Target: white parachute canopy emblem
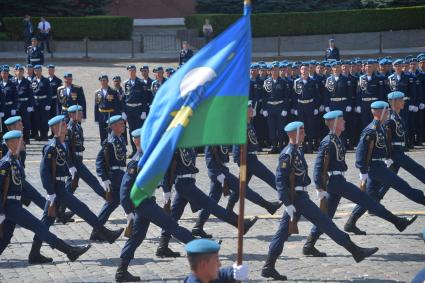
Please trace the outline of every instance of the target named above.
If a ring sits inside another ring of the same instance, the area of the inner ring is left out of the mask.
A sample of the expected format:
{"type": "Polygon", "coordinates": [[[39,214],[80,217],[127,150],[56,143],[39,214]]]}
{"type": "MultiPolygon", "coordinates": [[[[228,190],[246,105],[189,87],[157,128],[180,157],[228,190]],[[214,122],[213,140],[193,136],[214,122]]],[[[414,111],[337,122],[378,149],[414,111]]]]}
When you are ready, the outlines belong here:
{"type": "Polygon", "coordinates": [[[186,96],[192,91],[205,84],[209,81],[212,81],[217,75],[215,71],[210,67],[198,67],[189,71],[183,78],[180,84],[180,93],[181,97],[185,97],[186,96]]]}

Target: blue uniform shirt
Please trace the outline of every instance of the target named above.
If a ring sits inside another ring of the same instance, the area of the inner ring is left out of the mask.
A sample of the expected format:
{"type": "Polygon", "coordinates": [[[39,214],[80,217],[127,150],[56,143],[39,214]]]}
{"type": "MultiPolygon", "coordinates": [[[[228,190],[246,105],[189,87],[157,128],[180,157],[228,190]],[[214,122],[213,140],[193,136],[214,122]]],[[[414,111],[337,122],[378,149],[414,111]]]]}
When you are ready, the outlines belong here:
{"type": "Polygon", "coordinates": [[[13,110],[17,110],[18,98],[15,84],[10,79],[6,81],[6,84],[4,84],[4,80],[0,82],[0,101],[1,105],[0,108],[1,112],[5,113],[5,115],[11,115],[10,111],[13,110]]]}
{"type": "Polygon", "coordinates": [[[305,107],[318,109],[320,105],[319,88],[318,83],[312,78],[308,77],[305,83],[302,78],[299,78],[294,81],[293,90],[294,88],[293,97],[293,101],[292,105],[293,109],[297,109],[305,107]]]}
{"type": "Polygon", "coordinates": [[[108,137],[104,142],[104,144],[98,154],[96,160],[96,171],[98,176],[101,177],[102,181],[111,180],[111,172],[115,168],[119,168],[126,167],[126,147],[124,139],[122,136],[118,137],[111,133],[108,137]],[[109,167],[107,168],[104,151],[106,147],[108,151],[109,161],[109,167]]]}
{"type": "Polygon", "coordinates": [[[20,161],[16,157],[12,156],[9,151],[0,161],[0,200],[1,198],[0,205],[0,214],[4,214],[3,199],[3,186],[6,176],[9,175],[9,186],[7,196],[22,196],[22,190],[23,182],[25,178],[25,175],[23,167],[20,161]]]}
{"type": "Polygon", "coordinates": [[[122,179],[120,190],[120,202],[126,214],[130,213],[134,210],[134,206],[131,200],[130,195],[131,189],[137,177],[139,170],[138,163],[142,155],[142,152],[137,152],[133,157],[127,164],[127,169],[122,179]]]}
{"type": "Polygon", "coordinates": [[[76,162],[78,153],[82,153],[85,150],[84,145],[84,135],[83,130],[81,126],[78,122],[73,122],[75,121],[71,120],[68,122],[67,133],[66,141],[67,149],[68,147],[70,153],[70,157],[73,162],[76,162]],[[71,150],[74,145],[75,147],[75,152],[70,152],[73,150],[71,150]]]}
{"type": "Polygon", "coordinates": [[[393,111],[392,112],[391,110],[389,119],[385,122],[384,126],[386,131],[389,131],[391,135],[391,141],[392,145],[390,145],[393,150],[402,151],[404,151],[404,148],[403,143],[405,143],[405,132],[406,134],[404,122],[401,117],[400,115],[393,111]]]}
{"type": "Polygon", "coordinates": [[[394,73],[388,77],[387,82],[387,86],[389,89],[389,91],[400,91],[404,93],[406,101],[406,106],[412,105],[416,105],[417,95],[417,89],[414,77],[409,74],[410,73],[402,72],[399,78],[396,73],[394,73]]]}
{"type": "Polygon", "coordinates": [[[64,85],[58,88],[57,93],[62,109],[62,113],[67,113],[67,109],[71,106],[74,105],[78,105],[82,106],[83,117],[85,120],[87,116],[86,113],[86,101],[84,91],[82,87],[77,85],[71,84],[72,85],[68,87],[64,85]]]}
{"type": "Polygon", "coordinates": [[[35,104],[35,106],[39,106],[39,107],[43,108],[48,105],[50,106],[51,102],[52,95],[50,86],[49,81],[45,77],[41,76],[39,80],[36,76],[32,81],[32,87],[35,104]]]}
{"type": "MultiPolygon", "coordinates": [[[[250,122],[247,126],[247,153],[250,154],[254,155],[258,152],[259,146],[255,131],[253,126],[250,122]]],[[[233,157],[233,161],[239,165],[240,163],[240,145],[235,145],[234,144],[232,153],[233,157]]]]}
{"type": "Polygon", "coordinates": [[[30,81],[24,78],[19,82],[18,78],[14,77],[13,82],[15,85],[17,93],[18,101],[17,105],[17,109],[21,109],[21,111],[27,111],[26,107],[33,107],[34,105],[34,99],[32,87],[30,81]]]}
{"type": "Polygon", "coordinates": [[[124,82],[125,104],[126,105],[125,112],[135,112],[137,113],[148,112],[152,94],[151,93],[151,82],[143,80],[137,77],[136,77],[134,81],[128,80],[124,82]]]}
{"type": "Polygon", "coordinates": [[[350,79],[346,76],[340,73],[337,80],[336,76],[332,75],[327,78],[325,86],[326,88],[326,93],[324,99],[325,106],[330,108],[331,111],[336,110],[340,110],[344,112],[346,111],[346,107],[352,105],[352,100],[351,102],[352,96],[350,95],[352,92],[352,83],[350,79]]]}
{"type": "Polygon", "coordinates": [[[95,93],[95,101],[94,110],[95,122],[101,122],[105,123],[111,117],[115,115],[119,115],[123,112],[122,105],[122,101],[117,91],[109,87],[106,90],[102,89],[98,89],[95,93]]]}
{"type": "Polygon", "coordinates": [[[268,114],[276,114],[280,115],[283,110],[287,111],[290,109],[290,105],[291,92],[290,85],[287,80],[283,79],[284,78],[278,77],[275,81],[271,76],[264,81],[263,88],[264,89],[263,94],[263,109],[271,113],[268,114]]]}
{"type": "Polygon", "coordinates": [[[208,176],[213,180],[217,180],[217,176],[221,174],[229,172],[228,168],[225,164],[229,162],[229,147],[224,145],[220,146],[205,146],[205,157],[206,165],[208,169],[208,176]]]}
{"type": "Polygon", "coordinates": [[[37,46],[36,47],[30,46],[27,49],[27,64],[38,65],[43,65],[44,63],[44,53],[42,48],[37,46]]]}

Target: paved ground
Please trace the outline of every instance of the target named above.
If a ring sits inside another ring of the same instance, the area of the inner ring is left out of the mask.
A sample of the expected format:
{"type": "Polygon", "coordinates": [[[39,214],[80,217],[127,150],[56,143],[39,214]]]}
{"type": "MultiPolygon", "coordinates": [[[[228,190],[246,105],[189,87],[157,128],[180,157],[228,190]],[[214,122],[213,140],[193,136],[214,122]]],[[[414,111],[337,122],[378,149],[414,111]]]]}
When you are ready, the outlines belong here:
{"type": "MultiPolygon", "coordinates": [[[[300,250],[312,225],[304,220],[300,222],[300,234],[290,238],[277,264],[276,268],[295,282],[408,282],[420,270],[425,267],[425,246],[419,235],[425,226],[425,208],[410,201],[399,194],[391,190],[382,202],[391,210],[400,215],[420,214],[419,219],[403,233],[399,233],[393,226],[376,217],[365,215],[359,222],[359,226],[368,231],[368,236],[353,236],[353,240],[361,246],[377,246],[381,249],[376,255],[357,265],[347,251],[333,243],[326,235],[319,241],[318,248],[328,253],[329,257],[320,259],[303,257],[300,250]]],[[[113,280],[121,249],[126,241],[123,237],[113,244],[93,244],[92,248],[76,262],[70,264],[65,256],[47,246],[43,246],[42,251],[45,255],[54,257],[54,263],[41,266],[28,266],[27,258],[31,245],[33,234],[23,229],[18,228],[10,246],[0,257],[0,282],[107,282],[113,280]]],[[[59,76],[68,71],[74,73],[75,83],[80,84],[84,87],[88,103],[89,117],[85,124],[86,142],[85,164],[94,172],[94,159],[98,150],[98,130],[93,121],[93,94],[98,85],[97,77],[101,72],[112,76],[118,74],[125,78],[125,63],[114,64],[77,62],[57,62],[59,76]]],[[[141,276],[145,282],[181,281],[190,269],[184,257],[173,260],[155,258],[155,252],[160,232],[159,228],[152,225],[144,242],[136,252],[136,258],[132,261],[130,271],[141,276]]],[[[265,261],[269,243],[284,209],[279,210],[274,216],[248,202],[246,210],[246,215],[258,215],[262,217],[251,231],[246,235],[244,243],[244,261],[250,266],[250,278],[254,281],[261,282],[260,270],[265,261]]],[[[230,265],[236,258],[236,229],[213,218],[206,224],[206,230],[222,241],[221,257],[223,265],[230,265]]],[[[74,244],[86,244],[92,228],[78,219],[77,223],[53,226],[51,230],[64,239],[74,244]]],[[[26,171],[28,179],[44,194],[39,178],[39,163],[42,144],[34,142],[30,145],[26,171]]],[[[96,214],[103,203],[85,183],[81,182],[77,195],[88,204],[96,214]]],[[[337,226],[342,227],[354,204],[344,200],[339,207],[336,219],[337,226]]],[[[276,193],[255,177],[250,184],[267,199],[276,200],[276,193]]],[[[209,186],[204,159],[200,157],[197,162],[200,171],[196,182],[206,192],[209,186]]],[[[122,210],[118,209],[107,224],[109,228],[125,227],[125,218],[122,210]]],[[[351,152],[347,157],[349,166],[348,179],[356,183],[358,172],[354,167],[354,157],[351,152]]],[[[271,170],[275,170],[277,155],[261,155],[260,158],[271,170]]],[[[192,227],[196,216],[187,209],[181,224],[188,228],[192,227]]],[[[400,175],[417,188],[425,190],[425,185],[401,170],[400,175]]],[[[425,150],[421,149],[409,153],[415,160],[425,164],[425,150]]],[[[184,253],[183,245],[175,241],[171,245],[173,249],[184,253]]],[[[42,211],[31,204],[29,210],[40,217],[42,211]]],[[[307,155],[307,163],[311,166],[315,155],[307,155]]],[[[232,162],[231,171],[236,172],[236,167],[232,162]]],[[[161,195],[157,193],[157,199],[162,200],[161,195]]],[[[314,193],[310,192],[311,198],[315,197],[314,193]]],[[[226,200],[219,202],[224,206],[226,200]]]]}

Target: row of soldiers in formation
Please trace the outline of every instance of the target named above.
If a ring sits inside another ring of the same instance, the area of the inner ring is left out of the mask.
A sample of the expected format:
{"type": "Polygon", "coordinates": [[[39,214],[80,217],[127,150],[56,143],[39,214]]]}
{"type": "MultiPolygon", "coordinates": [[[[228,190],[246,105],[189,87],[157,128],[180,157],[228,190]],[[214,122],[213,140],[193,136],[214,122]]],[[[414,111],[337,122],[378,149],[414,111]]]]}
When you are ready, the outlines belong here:
{"type": "MultiPolygon", "coordinates": [[[[158,187],[163,193],[164,208],[157,204],[155,197],[146,198],[136,208],[130,198],[130,192],[139,171],[138,163],[144,151],[140,148],[141,134],[140,128],[130,132],[137,151],[127,164],[124,134],[126,126],[122,115],[115,115],[108,118],[110,132],[96,157],[96,173],[100,181],[83,164],[84,138],[81,121],[84,111],[81,105],[73,105],[67,109],[67,115],[58,115],[47,121],[55,137],[43,147],[40,169],[40,177],[47,194],[46,199],[26,180],[24,171],[25,145],[22,139],[22,118],[18,116],[9,117],[5,122],[9,130],[4,136],[3,157],[0,162],[0,221],[3,233],[0,242],[0,254],[5,250],[11,239],[16,224],[33,231],[35,235],[29,258],[30,264],[39,264],[53,261],[39,252],[43,241],[67,255],[72,262],[88,250],[90,246],[71,247],[48,230],[56,220],[65,223],[72,221],[74,212],[94,228],[89,240],[113,243],[124,230],[111,231],[104,226],[112,212],[121,204],[127,216],[128,229],[126,234],[129,238],[122,249],[115,279],[119,281],[139,281],[140,277],[128,273],[128,266],[137,248],[145,238],[150,222],[162,228],[159,245],[155,254],[159,257],[179,257],[180,253],[170,250],[169,243],[171,236],[184,243],[188,243],[197,237],[208,238],[213,236],[204,231],[204,226],[211,214],[234,227],[238,227],[237,214],[233,211],[239,196],[239,178],[231,173],[227,165],[231,150],[234,162],[240,165],[240,146],[213,145],[205,147],[205,160],[211,184],[209,196],[202,192],[196,184],[196,151],[192,148],[177,149],[168,170],[158,187]],[[97,217],[85,203],[74,195],[80,177],[105,201],[97,217]],[[189,204],[193,212],[200,211],[192,232],[178,224],[185,208],[189,204]],[[44,211],[41,221],[37,219],[21,205],[32,201],[44,211]],[[222,195],[229,195],[227,206],[223,207],[217,204],[222,195]],[[176,192],[172,200],[172,186],[176,192]]],[[[322,210],[310,199],[307,190],[311,182],[302,146],[306,135],[305,123],[298,121],[288,123],[284,129],[288,138],[288,144],[280,153],[275,175],[256,157],[260,146],[252,124],[253,108],[248,108],[247,180],[246,199],[273,214],[284,204],[285,209],[277,230],[271,241],[266,261],[262,269],[262,276],[280,280],[287,279],[274,268],[289,235],[296,233],[296,223],[301,215],[314,224],[302,251],[305,255],[323,257],[327,255],[314,247],[322,232],[326,233],[331,239],[351,253],[355,261],[359,262],[377,252],[378,248],[362,248],[353,243],[348,232],[363,236],[367,233],[356,226],[357,221],[367,210],[392,224],[400,231],[404,231],[418,217],[407,218],[396,216],[383,206],[380,201],[391,187],[418,204],[425,205],[424,192],[411,186],[396,174],[401,167],[425,184],[425,169],[405,153],[406,125],[401,114],[406,102],[404,93],[396,91],[388,95],[389,104],[384,101],[375,101],[369,106],[373,119],[362,131],[356,150],[356,167],[360,170],[361,189],[346,180],[344,175],[348,168],[345,159],[346,149],[342,134],[345,129],[344,112],[339,110],[330,111],[323,115],[328,132],[319,145],[313,172],[313,179],[318,198],[323,202],[322,210]],[[332,220],[342,197],[357,204],[344,227],[345,232],[341,231],[332,220]],[[272,189],[277,191],[277,201],[268,201],[248,185],[253,175],[261,179],[272,189]]],[[[236,265],[225,272],[216,273],[220,283],[243,279],[238,272],[246,269],[236,265]]],[[[246,234],[257,221],[257,217],[243,220],[243,229],[246,234]]],[[[194,275],[189,276],[188,282],[199,282],[196,276],[196,265],[191,266],[194,275]]]]}

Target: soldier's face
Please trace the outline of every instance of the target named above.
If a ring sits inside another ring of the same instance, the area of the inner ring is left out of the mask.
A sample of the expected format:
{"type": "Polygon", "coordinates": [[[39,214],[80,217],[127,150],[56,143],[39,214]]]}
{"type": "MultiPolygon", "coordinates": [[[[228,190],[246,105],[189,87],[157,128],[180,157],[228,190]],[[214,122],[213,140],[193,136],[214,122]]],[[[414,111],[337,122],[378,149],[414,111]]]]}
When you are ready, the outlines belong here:
{"type": "Polygon", "coordinates": [[[254,77],[258,76],[258,70],[256,69],[251,69],[250,72],[251,76],[254,77]]]}
{"type": "Polygon", "coordinates": [[[120,86],[120,84],[121,82],[117,80],[114,80],[113,83],[115,88],[119,88],[120,86]]]}
{"type": "Polygon", "coordinates": [[[41,76],[42,72],[42,70],[41,69],[38,69],[34,70],[34,72],[37,77],[41,76]]]}
{"type": "Polygon", "coordinates": [[[302,66],[300,69],[300,71],[301,75],[305,77],[306,76],[308,76],[308,68],[306,66],[302,66]]]}
{"type": "Polygon", "coordinates": [[[336,131],[337,131],[341,132],[345,130],[345,121],[343,117],[341,117],[335,120],[336,123],[335,128],[336,126],[336,131]]]}
{"type": "Polygon", "coordinates": [[[72,84],[72,78],[68,77],[67,77],[65,78],[64,79],[65,83],[69,85],[72,84]]]}
{"type": "Polygon", "coordinates": [[[261,77],[263,77],[267,75],[267,70],[265,69],[260,69],[259,73],[261,77]]]}
{"type": "Polygon", "coordinates": [[[273,77],[277,77],[279,74],[279,69],[275,67],[271,69],[271,74],[273,77]]]}
{"type": "Polygon", "coordinates": [[[141,73],[143,77],[147,77],[149,73],[149,71],[145,69],[142,69],[141,73]]]}
{"type": "Polygon", "coordinates": [[[417,69],[417,63],[415,62],[411,62],[410,65],[410,69],[414,71],[417,69]]]}
{"type": "Polygon", "coordinates": [[[100,80],[100,81],[102,89],[103,88],[107,88],[108,84],[108,80],[104,79],[100,80]]]}
{"type": "Polygon", "coordinates": [[[218,253],[215,253],[206,259],[200,261],[197,266],[197,270],[201,270],[206,273],[205,274],[205,278],[209,281],[213,281],[217,279],[218,278],[219,268],[221,267],[221,263],[219,259],[218,253]]]}
{"type": "Polygon", "coordinates": [[[404,65],[398,64],[393,66],[394,71],[398,73],[402,72],[403,66],[404,65]]]}
{"type": "Polygon", "coordinates": [[[18,138],[20,139],[13,139],[9,140],[6,142],[7,146],[12,153],[16,155],[17,154],[19,153],[20,149],[20,144],[22,144],[22,138],[18,138]]]}
{"type": "Polygon", "coordinates": [[[133,137],[133,141],[135,144],[138,150],[140,149],[140,137],[133,137]]]}
{"type": "Polygon", "coordinates": [[[130,69],[128,72],[130,77],[135,77],[136,75],[136,70],[134,69],[130,69]]]}
{"type": "Polygon", "coordinates": [[[405,100],[403,99],[397,99],[393,101],[392,104],[394,108],[394,110],[400,110],[404,109],[405,104],[405,100]]]}
{"type": "Polygon", "coordinates": [[[125,129],[125,125],[123,120],[121,120],[111,125],[112,132],[113,131],[118,135],[120,135],[124,133],[125,129]]]}
{"type": "Polygon", "coordinates": [[[337,65],[336,65],[332,67],[332,70],[334,74],[339,74],[341,71],[341,66],[337,65]]]}
{"type": "Polygon", "coordinates": [[[53,77],[55,73],[55,69],[53,68],[49,68],[48,71],[49,76],[53,77]]]}
{"type": "Polygon", "coordinates": [[[317,74],[322,74],[323,70],[322,66],[319,65],[315,67],[317,68],[315,69],[317,74]]]}
{"type": "Polygon", "coordinates": [[[37,46],[38,43],[37,40],[32,40],[31,43],[33,47],[37,46]]]}
{"type": "Polygon", "coordinates": [[[34,72],[33,68],[29,68],[27,69],[27,73],[30,77],[34,72]]]}
{"type": "Polygon", "coordinates": [[[23,129],[23,125],[22,121],[19,121],[17,122],[12,125],[8,126],[8,130],[17,130],[22,131],[23,129]]]}
{"type": "Polygon", "coordinates": [[[9,72],[3,71],[1,72],[1,76],[3,80],[7,80],[9,76],[9,72]]]}

